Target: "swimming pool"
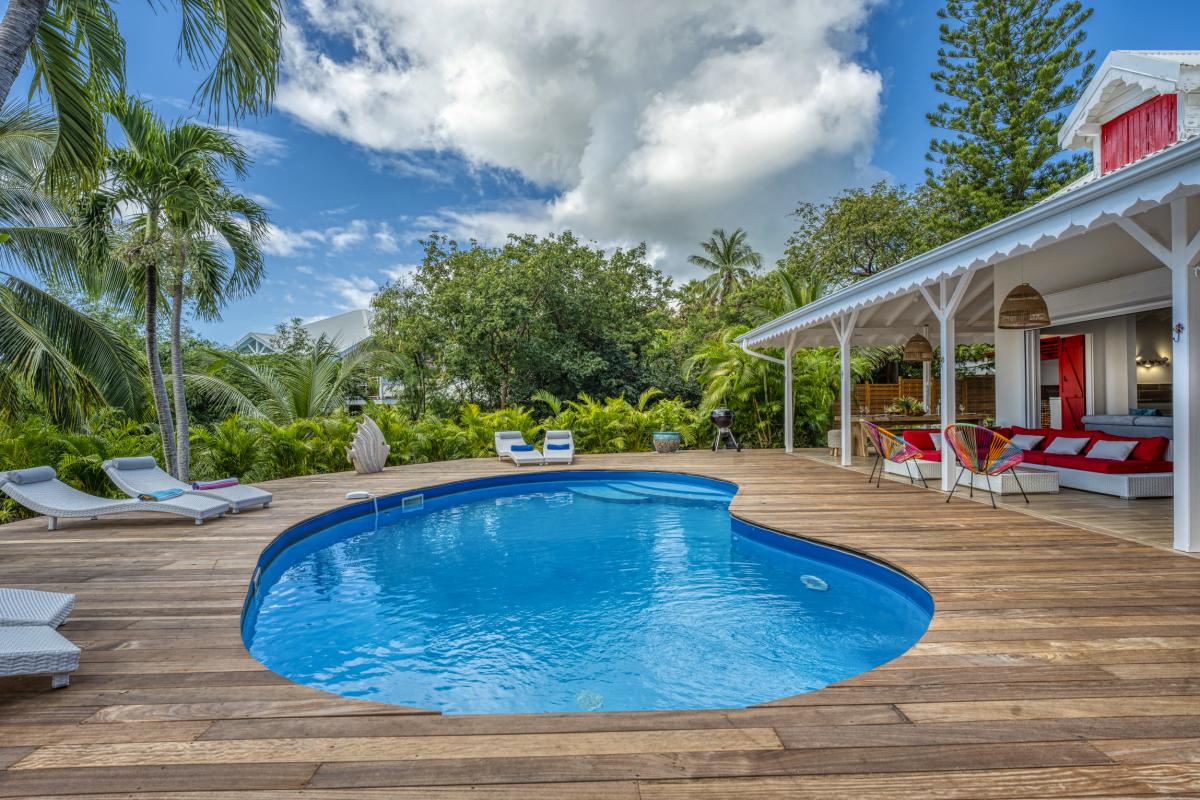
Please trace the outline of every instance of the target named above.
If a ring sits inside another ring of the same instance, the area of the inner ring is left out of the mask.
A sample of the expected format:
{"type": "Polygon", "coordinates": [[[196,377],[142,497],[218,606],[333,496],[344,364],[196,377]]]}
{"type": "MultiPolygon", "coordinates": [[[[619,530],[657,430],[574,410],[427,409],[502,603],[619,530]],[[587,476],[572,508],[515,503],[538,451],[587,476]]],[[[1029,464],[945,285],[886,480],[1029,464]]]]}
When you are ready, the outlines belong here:
{"type": "Polygon", "coordinates": [[[905,652],[926,631],[932,612],[932,598],[916,582],[878,563],[748,524],[728,514],[733,484],[670,473],[597,471],[541,471],[453,484],[378,499],[378,520],[371,501],[348,506],[288,529],[263,552],[244,607],[242,636],[250,653],[268,668],[292,680],[343,696],[459,713],[602,711],[739,707],[816,689],[873,668],[905,652]]]}

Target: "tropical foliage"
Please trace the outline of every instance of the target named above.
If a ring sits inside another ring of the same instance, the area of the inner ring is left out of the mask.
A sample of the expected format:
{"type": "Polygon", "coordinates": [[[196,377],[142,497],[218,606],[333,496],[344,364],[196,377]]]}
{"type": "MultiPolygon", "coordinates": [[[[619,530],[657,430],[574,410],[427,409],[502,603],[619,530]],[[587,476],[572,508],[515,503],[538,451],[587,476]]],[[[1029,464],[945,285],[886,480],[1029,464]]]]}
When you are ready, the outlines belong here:
{"type": "MultiPolygon", "coordinates": [[[[687,446],[703,446],[711,432],[706,413],[720,405],[735,410],[735,434],[753,447],[782,443],[783,370],[738,346],[739,334],[1044,197],[1081,172],[1087,159],[1059,156],[1052,132],[1092,72],[1092,54],[1083,49],[1083,27],[1091,12],[1074,0],[946,0],[934,85],[946,99],[928,118],[942,136],[931,144],[929,180],[915,191],[883,182],[798,206],[783,258],[769,268],[743,228],[716,228],[687,260],[703,277],[676,285],[643,245],[607,250],[563,230],[546,236],[514,235],[498,248],[431,233],[419,269],[377,293],[372,340],[349,354],[307,336],[295,321],[278,330],[274,355],[239,357],[191,334],[188,319],[215,319],[228,301],[256,292],[264,277],[261,242],[269,227],[264,209],[235,187],[251,167],[246,153],[229,132],[187,119],[168,123],[127,91],[119,19],[108,0],[12,0],[0,28],[0,103],[23,64],[31,64],[33,95],[48,101],[41,110],[9,103],[0,113],[0,469],[50,463],[68,481],[95,494],[113,491],[98,467],[108,457],[152,453],[179,477],[264,479],[342,470],[355,419],[345,408],[377,387],[386,404],[367,407],[391,445],[392,464],[491,456],[495,430],[519,429],[531,440],[547,429],[571,428],[581,453],[646,451],[654,430],[677,430],[687,446]]],[[[283,16],[278,0],[181,0],[180,56],[211,69],[197,93],[198,108],[227,119],[265,110],[274,96],[283,16]]],[[[822,442],[840,389],[839,359],[832,348],[804,348],[793,355],[797,443],[822,442]]],[[[894,350],[863,348],[852,355],[856,380],[890,379],[914,367],[898,364],[894,350]]],[[[986,345],[961,352],[959,361],[988,362],[986,345]]]]}

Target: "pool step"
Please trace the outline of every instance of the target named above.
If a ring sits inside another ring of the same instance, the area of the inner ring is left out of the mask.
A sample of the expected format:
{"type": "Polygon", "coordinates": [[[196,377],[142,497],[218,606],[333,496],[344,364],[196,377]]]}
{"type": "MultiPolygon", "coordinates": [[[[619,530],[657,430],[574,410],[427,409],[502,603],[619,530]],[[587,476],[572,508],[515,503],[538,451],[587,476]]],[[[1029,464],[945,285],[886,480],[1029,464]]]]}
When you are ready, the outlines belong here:
{"type": "Polygon", "coordinates": [[[623,502],[630,503],[648,501],[648,497],[619,489],[607,484],[598,484],[596,485],[568,486],[570,491],[582,497],[612,502],[623,502]]]}
{"type": "Polygon", "coordinates": [[[731,498],[729,494],[698,486],[685,485],[662,481],[631,481],[615,483],[610,485],[624,492],[638,495],[648,498],[665,498],[727,503],[731,498]]]}

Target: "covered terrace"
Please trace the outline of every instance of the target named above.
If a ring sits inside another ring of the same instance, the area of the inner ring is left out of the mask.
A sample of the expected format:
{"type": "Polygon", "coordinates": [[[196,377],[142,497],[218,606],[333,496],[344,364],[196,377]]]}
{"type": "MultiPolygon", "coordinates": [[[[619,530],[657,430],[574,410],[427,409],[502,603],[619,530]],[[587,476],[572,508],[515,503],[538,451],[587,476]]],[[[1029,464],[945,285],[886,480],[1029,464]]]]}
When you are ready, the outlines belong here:
{"type": "MultiPolygon", "coordinates": [[[[1028,281],[1045,297],[1053,326],[1108,319],[1153,309],[1170,309],[1173,340],[1169,357],[1172,375],[1174,490],[1174,547],[1182,551],[1200,552],[1200,408],[1193,398],[1200,382],[1200,280],[1195,269],[1200,252],[1200,138],[1193,137],[1101,176],[1092,175],[1028,209],[848,287],[761,326],[739,338],[745,351],[780,362],[785,372],[785,449],[793,451],[792,355],[798,348],[831,345],[841,348],[841,420],[852,419],[851,349],[859,345],[902,344],[926,325],[942,355],[937,402],[942,429],[955,422],[955,344],[993,341],[996,355],[996,425],[1037,427],[1041,416],[1039,330],[1004,330],[997,327],[997,310],[1010,289],[1028,281]],[[782,349],[783,359],[762,350],[782,349]]],[[[1135,373],[1135,349],[1130,343],[1123,354],[1112,347],[1096,365],[1087,398],[1089,414],[1126,414],[1137,401],[1129,377],[1135,373]]],[[[955,462],[942,458],[941,489],[949,492],[956,479],[955,462]]],[[[851,465],[851,426],[841,425],[841,463],[851,465]]]]}

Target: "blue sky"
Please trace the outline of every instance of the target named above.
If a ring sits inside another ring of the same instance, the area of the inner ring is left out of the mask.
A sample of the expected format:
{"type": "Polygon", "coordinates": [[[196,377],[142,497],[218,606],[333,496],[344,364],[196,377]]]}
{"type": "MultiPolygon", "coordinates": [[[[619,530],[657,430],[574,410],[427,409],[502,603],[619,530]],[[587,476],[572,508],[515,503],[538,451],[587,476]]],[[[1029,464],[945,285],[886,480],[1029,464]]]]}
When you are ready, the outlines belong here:
{"type": "MultiPolygon", "coordinates": [[[[930,131],[923,114],[937,102],[929,78],[937,47],[937,3],[930,0],[847,0],[835,11],[822,0],[753,0],[744,4],[665,3],[634,17],[605,2],[551,4],[528,0],[523,15],[490,8],[465,18],[457,11],[387,0],[307,0],[286,6],[291,23],[281,100],[271,115],[242,121],[242,135],[256,162],[242,189],[267,204],[275,229],[268,247],[266,283],[255,297],[232,304],[219,322],[196,324],[198,331],[224,344],[293,316],[311,319],[362,306],[381,282],[407,273],[421,257],[417,239],[433,228],[493,242],[509,231],[545,232],[567,226],[607,247],[647,239],[660,268],[685,278],[687,248],[714,227],[745,226],[769,260],[781,251],[796,200],[821,200],[841,188],[887,176],[911,186],[922,179],[930,131]]],[[[189,103],[199,76],[176,61],[177,13],[132,1],[118,7],[128,44],[128,85],[169,118],[196,113],[189,103]]],[[[1196,0],[1104,1],[1087,28],[1098,62],[1109,49],[1183,49],[1200,46],[1196,0]]]]}

